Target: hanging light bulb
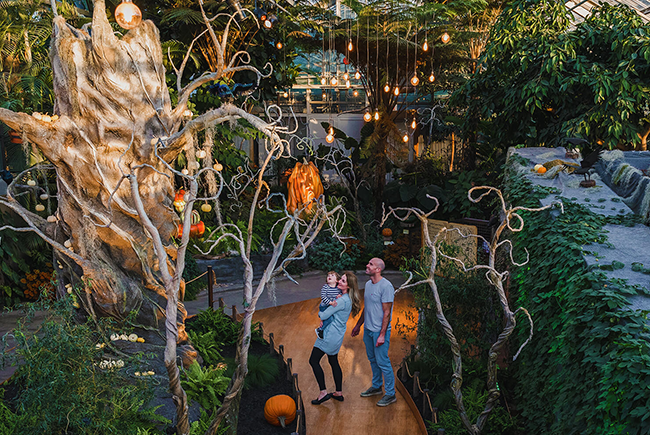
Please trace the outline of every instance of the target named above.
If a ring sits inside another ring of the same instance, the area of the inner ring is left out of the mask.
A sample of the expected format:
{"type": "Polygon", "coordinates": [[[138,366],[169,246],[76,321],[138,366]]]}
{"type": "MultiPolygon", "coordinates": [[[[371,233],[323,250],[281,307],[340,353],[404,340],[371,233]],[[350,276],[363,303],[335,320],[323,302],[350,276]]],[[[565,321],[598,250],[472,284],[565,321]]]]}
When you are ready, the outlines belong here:
{"type": "Polygon", "coordinates": [[[346,80],[345,84],[346,88],[350,88],[351,85],[349,80],[346,80]]]}
{"type": "Polygon", "coordinates": [[[412,129],[416,129],[417,125],[417,123],[415,119],[415,117],[412,121],[411,126],[412,129]]]}
{"type": "Polygon", "coordinates": [[[288,98],[288,93],[286,90],[284,93],[283,91],[283,96],[284,98],[288,98]]]}
{"type": "Polygon", "coordinates": [[[370,122],[372,118],[372,114],[371,116],[370,112],[366,111],[364,114],[363,118],[365,122],[370,122]]]}
{"type": "Polygon", "coordinates": [[[426,52],[429,48],[428,42],[425,38],[424,44],[423,42],[422,50],[426,52]]]}
{"type": "Polygon", "coordinates": [[[325,77],[321,77],[321,85],[325,85],[327,81],[325,77]]]}
{"type": "Polygon", "coordinates": [[[402,139],[403,141],[403,142],[407,143],[409,141],[409,137],[408,134],[405,133],[402,139]]]}
{"type": "Polygon", "coordinates": [[[353,44],[350,38],[349,42],[348,47],[347,45],[348,51],[353,51],[353,44]]]}
{"type": "Polygon", "coordinates": [[[377,122],[379,120],[380,116],[379,112],[377,111],[376,110],[374,114],[374,118],[377,122]]]}
{"type": "Polygon", "coordinates": [[[115,19],[119,26],[125,29],[131,29],[137,27],[141,23],[142,19],[142,14],[139,8],[130,0],[123,0],[118,6],[115,10],[115,19]]]}
{"type": "Polygon", "coordinates": [[[441,41],[446,44],[447,43],[450,41],[450,35],[446,32],[444,32],[441,37],[441,41]]]}
{"type": "Polygon", "coordinates": [[[435,81],[435,77],[433,73],[431,73],[431,75],[429,76],[429,80],[432,84],[435,81]]]}
{"type": "Polygon", "coordinates": [[[349,80],[349,76],[350,77],[348,73],[346,71],[343,76],[343,80],[347,80],[345,81],[349,80]]]}
{"type": "Polygon", "coordinates": [[[395,87],[393,92],[395,96],[398,96],[400,92],[399,87],[395,87]]]}
{"type": "Polygon", "coordinates": [[[333,143],[334,140],[334,136],[330,134],[329,133],[326,137],[326,142],[329,143],[333,143]]]}
{"type": "Polygon", "coordinates": [[[353,92],[353,96],[356,97],[358,97],[359,93],[358,90],[355,89],[353,92]]]}
{"type": "Polygon", "coordinates": [[[386,92],[386,93],[390,92],[390,85],[387,83],[384,87],[384,92],[386,92]]]}
{"type": "Polygon", "coordinates": [[[330,126],[329,130],[329,134],[333,136],[334,135],[334,131],[332,126],[330,126]]]}
{"type": "Polygon", "coordinates": [[[276,44],[276,48],[278,49],[282,49],[283,47],[283,45],[281,41],[278,41],[276,44]]]}
{"type": "Polygon", "coordinates": [[[330,82],[332,85],[336,85],[338,82],[337,77],[335,76],[333,76],[330,82]]]}
{"type": "Polygon", "coordinates": [[[419,78],[417,77],[417,73],[414,73],[414,74],[411,79],[410,82],[413,86],[417,86],[419,83],[419,78]]]}
{"type": "Polygon", "coordinates": [[[359,71],[358,70],[355,72],[355,76],[354,76],[356,80],[359,80],[361,77],[361,75],[359,71]]]}

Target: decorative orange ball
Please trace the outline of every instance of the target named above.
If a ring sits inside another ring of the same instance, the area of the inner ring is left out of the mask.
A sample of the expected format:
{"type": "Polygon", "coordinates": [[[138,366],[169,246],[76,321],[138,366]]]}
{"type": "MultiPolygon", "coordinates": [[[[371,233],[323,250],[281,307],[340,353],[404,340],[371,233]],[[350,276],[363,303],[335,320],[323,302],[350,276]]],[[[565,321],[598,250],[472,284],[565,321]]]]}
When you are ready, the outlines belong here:
{"type": "Polygon", "coordinates": [[[384,228],[381,233],[383,236],[388,237],[392,236],[392,230],[389,228],[384,228]]]}
{"type": "Polygon", "coordinates": [[[286,424],[293,422],[296,416],[296,405],[294,399],[287,395],[277,395],[268,399],[264,408],[264,414],[267,421],[272,425],[286,427],[286,424]]]}
{"type": "Polygon", "coordinates": [[[547,172],[547,170],[544,166],[540,166],[542,167],[538,168],[537,173],[539,174],[543,174],[547,172]]]}

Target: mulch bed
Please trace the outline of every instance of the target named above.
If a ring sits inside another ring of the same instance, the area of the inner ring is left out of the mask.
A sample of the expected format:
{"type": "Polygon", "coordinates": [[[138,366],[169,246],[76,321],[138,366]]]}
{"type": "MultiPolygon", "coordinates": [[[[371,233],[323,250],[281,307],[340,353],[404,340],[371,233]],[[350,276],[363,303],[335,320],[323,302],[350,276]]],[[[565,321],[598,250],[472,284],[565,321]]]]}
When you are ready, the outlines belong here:
{"type": "MultiPolygon", "coordinates": [[[[280,369],[280,373],[274,384],[265,387],[245,389],[242,394],[240,406],[238,426],[237,434],[247,435],[254,434],[259,435],[290,434],[296,431],[296,422],[289,423],[286,428],[271,425],[266,420],[264,416],[264,407],[268,399],[273,396],[280,394],[284,394],[292,397],[292,382],[287,379],[286,373],[286,368],[278,355],[273,355],[277,358],[280,369]]],[[[249,354],[259,355],[270,352],[269,345],[253,342],[250,347],[249,354]]],[[[228,349],[223,349],[222,356],[231,356],[228,349]]],[[[234,347],[231,354],[234,358],[234,347]]]]}

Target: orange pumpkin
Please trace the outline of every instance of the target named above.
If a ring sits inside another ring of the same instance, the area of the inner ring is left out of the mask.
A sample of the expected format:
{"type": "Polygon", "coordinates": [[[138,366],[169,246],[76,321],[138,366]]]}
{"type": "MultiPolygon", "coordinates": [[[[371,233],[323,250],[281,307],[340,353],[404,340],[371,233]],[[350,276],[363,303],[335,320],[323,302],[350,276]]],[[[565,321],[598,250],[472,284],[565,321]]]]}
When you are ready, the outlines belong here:
{"type": "Polygon", "coordinates": [[[384,228],[381,233],[383,236],[388,237],[392,236],[392,230],[389,228],[384,228]]]}
{"type": "Polygon", "coordinates": [[[267,421],[272,425],[286,427],[286,424],[293,422],[296,416],[296,405],[294,399],[287,395],[277,395],[268,399],[264,408],[264,414],[267,421]]]}
{"type": "Polygon", "coordinates": [[[308,164],[304,164],[297,162],[288,180],[288,192],[287,209],[291,214],[297,209],[305,208],[306,212],[311,212],[315,201],[325,192],[319,176],[319,172],[313,162],[309,162],[308,164]]]}
{"type": "MultiPolygon", "coordinates": [[[[200,220],[200,216],[197,210],[193,210],[191,216],[190,237],[195,238],[203,236],[205,231],[205,227],[204,223],[200,220]]],[[[183,233],[183,223],[178,223],[177,238],[181,238],[183,233]]]]}

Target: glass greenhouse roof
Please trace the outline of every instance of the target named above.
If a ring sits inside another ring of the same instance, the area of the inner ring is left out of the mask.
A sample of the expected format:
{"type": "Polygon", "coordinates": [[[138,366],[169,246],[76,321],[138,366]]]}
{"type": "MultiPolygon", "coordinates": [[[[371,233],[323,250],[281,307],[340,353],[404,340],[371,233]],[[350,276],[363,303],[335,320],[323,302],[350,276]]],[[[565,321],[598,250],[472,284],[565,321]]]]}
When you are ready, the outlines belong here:
{"type": "Polygon", "coordinates": [[[573,15],[576,23],[581,22],[590,14],[592,8],[603,3],[608,3],[615,6],[620,4],[625,5],[636,11],[639,15],[646,23],[650,22],[650,0],[570,0],[565,2],[567,7],[573,15]]]}

